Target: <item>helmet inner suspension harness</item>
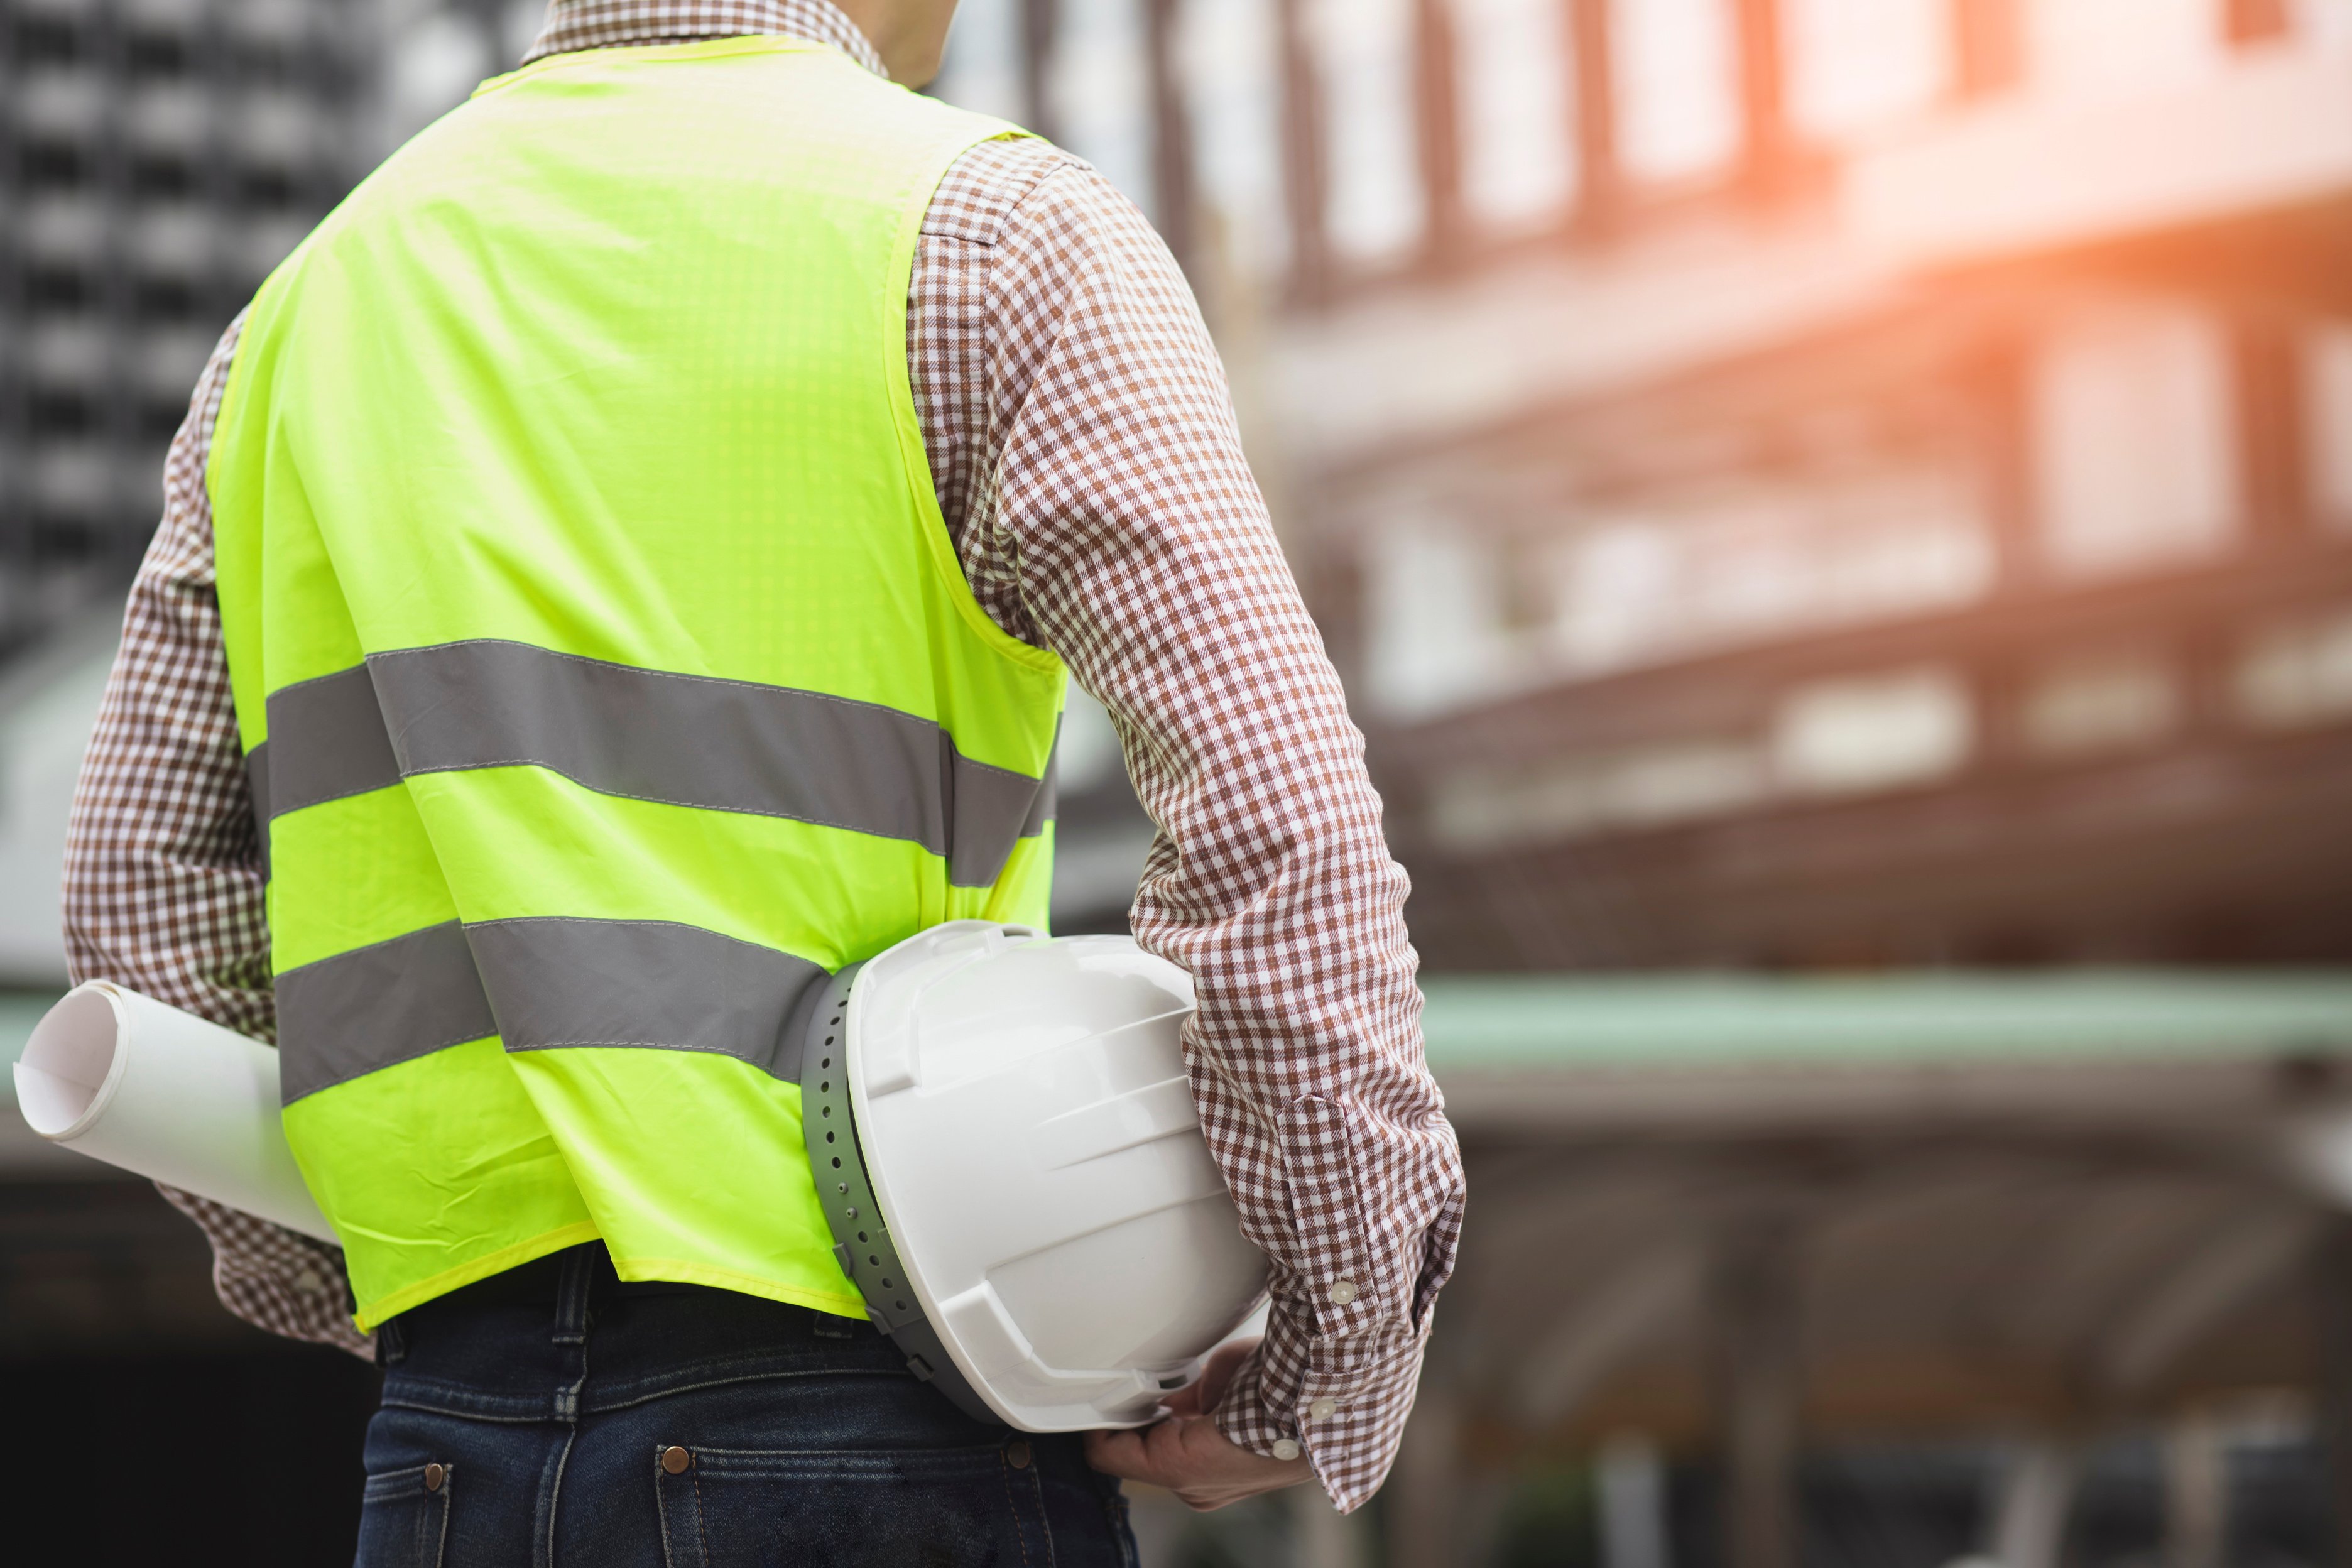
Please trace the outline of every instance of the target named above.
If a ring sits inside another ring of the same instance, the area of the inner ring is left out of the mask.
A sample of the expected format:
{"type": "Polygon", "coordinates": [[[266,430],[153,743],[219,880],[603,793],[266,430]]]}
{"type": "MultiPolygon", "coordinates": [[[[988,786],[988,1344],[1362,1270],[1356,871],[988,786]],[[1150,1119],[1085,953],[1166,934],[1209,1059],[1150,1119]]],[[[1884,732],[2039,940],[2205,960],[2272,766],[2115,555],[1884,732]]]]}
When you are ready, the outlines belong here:
{"type": "Polygon", "coordinates": [[[1237,1209],[1205,1145],[1181,1059],[1180,1031],[1193,1005],[1189,975],[1123,937],[1045,938],[1029,928],[963,921],[935,927],[833,977],[808,1018],[803,1063],[803,1114],[813,1170],[843,1268],[913,1371],[976,1418],[1039,1432],[1140,1425],[1155,1417],[1163,1395],[1197,1377],[1203,1356],[1249,1316],[1265,1291],[1266,1260],[1241,1234],[1237,1209]]]}

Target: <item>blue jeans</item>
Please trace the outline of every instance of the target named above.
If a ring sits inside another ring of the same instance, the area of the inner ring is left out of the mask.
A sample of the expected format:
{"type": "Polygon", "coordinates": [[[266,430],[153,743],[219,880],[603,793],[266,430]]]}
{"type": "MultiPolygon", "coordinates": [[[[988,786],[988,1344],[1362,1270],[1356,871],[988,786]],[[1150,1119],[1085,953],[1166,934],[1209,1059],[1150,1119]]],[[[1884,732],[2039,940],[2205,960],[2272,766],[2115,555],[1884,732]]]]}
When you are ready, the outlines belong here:
{"type": "Polygon", "coordinates": [[[1118,1482],[1088,1468],[1076,1435],[1026,1436],[975,1423],[907,1371],[903,1358],[871,1326],[719,1289],[616,1281],[603,1245],[590,1243],[403,1313],[382,1330],[383,1406],[369,1426],[358,1568],[733,1568],[870,1564],[879,1568],[977,1568],[982,1564],[1135,1568],[1136,1553],[1118,1482]]]}

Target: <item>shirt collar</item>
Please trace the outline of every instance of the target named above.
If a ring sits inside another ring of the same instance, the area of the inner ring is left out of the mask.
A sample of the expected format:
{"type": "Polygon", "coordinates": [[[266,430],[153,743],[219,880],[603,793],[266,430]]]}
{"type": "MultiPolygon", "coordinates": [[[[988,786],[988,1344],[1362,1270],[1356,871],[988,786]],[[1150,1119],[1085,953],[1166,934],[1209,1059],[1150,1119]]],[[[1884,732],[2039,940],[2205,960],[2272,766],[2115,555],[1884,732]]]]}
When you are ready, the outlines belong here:
{"type": "Polygon", "coordinates": [[[750,35],[784,36],[831,46],[876,74],[887,75],[875,46],[831,0],[553,0],[541,29],[523,58],[523,64],[553,54],[593,48],[750,35]]]}

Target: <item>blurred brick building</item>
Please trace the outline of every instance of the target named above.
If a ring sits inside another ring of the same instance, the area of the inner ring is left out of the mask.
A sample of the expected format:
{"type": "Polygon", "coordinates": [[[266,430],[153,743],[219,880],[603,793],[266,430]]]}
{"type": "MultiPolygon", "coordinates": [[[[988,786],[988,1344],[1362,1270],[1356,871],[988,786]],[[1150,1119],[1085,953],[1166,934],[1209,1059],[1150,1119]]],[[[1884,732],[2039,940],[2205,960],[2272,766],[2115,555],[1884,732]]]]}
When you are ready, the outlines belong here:
{"type": "Polygon", "coordinates": [[[1440,967],[2322,961],[2352,948],[2352,4],[2316,0],[972,0],[946,93],[1026,117],[1085,152],[1150,207],[1189,265],[1234,361],[1239,395],[1291,550],[1355,691],[1416,894],[1415,940],[1440,967]]]}
{"type": "MultiPolygon", "coordinates": [[[[2341,964],[2352,955],[2352,3],[2321,0],[967,0],[944,95],[1026,121],[1088,155],[1155,216],[1204,298],[1286,547],[1352,689],[1432,970],[1429,1039],[1480,1194],[1384,1524],[1390,1563],[1475,1561],[1496,1542],[1510,1467],[1534,1453],[1599,1458],[1585,1500],[1528,1534],[1530,1562],[1699,1563],[2192,1563],[2324,1561],[2328,1499],[2352,1497],[2352,1428],[2342,1194],[2294,1159],[2344,1103],[2341,981],[2313,976],[2315,1013],[2267,1036],[2255,1015],[2296,981],[2158,974],[2150,966],[2341,964]],[[1476,977],[1498,970],[1998,970],[2119,965],[2092,979],[1819,981],[1476,977]],[[2053,1025],[2103,984],[2118,1010],[2072,1037],[2053,1025]],[[1897,1502],[1911,1462],[1947,1477],[1947,1503],[1897,1502]],[[2132,1486],[2081,1459],[2138,1436],[2132,1486]],[[1889,1009],[1847,1037],[1844,1006],[1889,1009]]],[[[1307,1510],[1302,1562],[1360,1561],[1307,1510]]]]}

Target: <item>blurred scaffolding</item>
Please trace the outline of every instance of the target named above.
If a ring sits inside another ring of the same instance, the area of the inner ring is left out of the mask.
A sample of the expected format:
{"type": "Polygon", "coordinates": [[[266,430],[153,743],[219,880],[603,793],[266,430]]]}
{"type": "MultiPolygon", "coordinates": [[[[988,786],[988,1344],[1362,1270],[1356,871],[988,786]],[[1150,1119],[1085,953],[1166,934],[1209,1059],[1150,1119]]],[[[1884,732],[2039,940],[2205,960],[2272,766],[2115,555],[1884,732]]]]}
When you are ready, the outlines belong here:
{"type": "MultiPolygon", "coordinates": [[[[2352,0],[963,0],[940,95],[1033,125],[1093,160],[1161,226],[1208,309],[1284,542],[1365,722],[1430,979],[1429,1038],[1478,1194],[1398,1476],[1370,1514],[1342,1521],[1307,1492],[1198,1521],[1146,1502],[1147,1562],[1317,1568],[1588,1563],[1619,1568],[2269,1566],[2352,1560],[2336,1507],[2352,1493],[2352,0]]],[[[0,647],[26,648],[0,675],[0,962],[32,1008],[56,976],[54,841],[111,612],[153,518],[157,462],[205,350],[263,271],[368,163],[521,51],[537,0],[0,0],[0,647]]],[[[218,1339],[194,1257],[142,1197],[10,1141],[1,1121],[0,1356],[218,1339]]],[[[1100,711],[1080,704],[1066,735],[1057,924],[1118,930],[1148,836],[1100,711]]]]}

